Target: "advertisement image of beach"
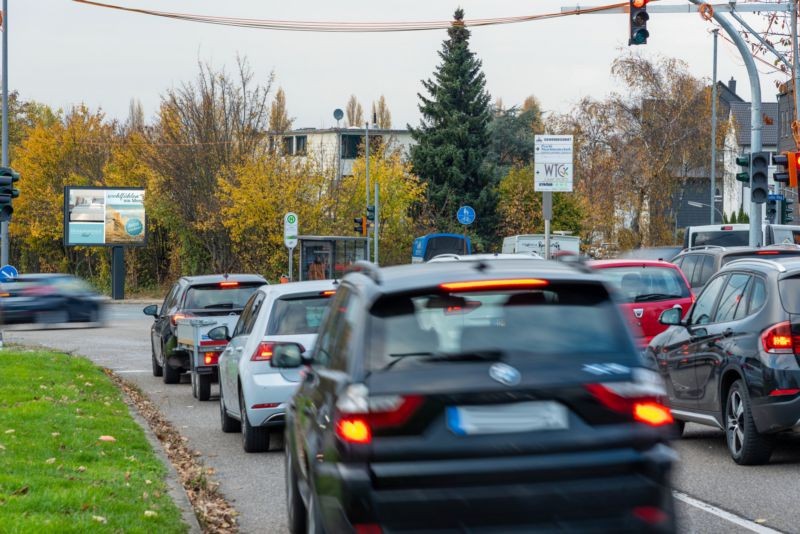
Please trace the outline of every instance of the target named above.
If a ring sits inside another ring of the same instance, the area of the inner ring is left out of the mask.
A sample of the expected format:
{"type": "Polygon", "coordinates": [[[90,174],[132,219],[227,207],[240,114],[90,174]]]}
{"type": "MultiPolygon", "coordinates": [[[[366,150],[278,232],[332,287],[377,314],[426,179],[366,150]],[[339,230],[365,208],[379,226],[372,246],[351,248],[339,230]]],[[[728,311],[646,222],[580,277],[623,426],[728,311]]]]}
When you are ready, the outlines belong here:
{"type": "Polygon", "coordinates": [[[107,190],[106,195],[105,240],[106,245],[125,244],[143,244],[145,240],[145,223],[144,190],[107,190]]]}

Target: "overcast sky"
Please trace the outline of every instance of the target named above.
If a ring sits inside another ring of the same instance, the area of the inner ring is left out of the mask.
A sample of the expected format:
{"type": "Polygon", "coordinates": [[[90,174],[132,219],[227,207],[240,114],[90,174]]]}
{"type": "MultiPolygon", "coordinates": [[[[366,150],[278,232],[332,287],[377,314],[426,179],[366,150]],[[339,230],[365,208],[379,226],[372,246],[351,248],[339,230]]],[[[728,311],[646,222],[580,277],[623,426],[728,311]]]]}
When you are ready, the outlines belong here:
{"type": "MultiPolygon", "coordinates": [[[[94,109],[100,107],[111,117],[125,119],[131,98],[141,100],[148,119],[153,117],[163,91],[197,76],[197,59],[231,69],[237,54],[247,57],[258,79],[265,81],[272,70],[286,93],[289,112],[298,127],[327,127],[335,124],[332,110],[344,107],[349,96],[354,93],[366,109],[382,94],[386,97],[396,127],[418,122],[417,93],[422,90],[420,80],[430,76],[438,62],[437,52],[446,36],[445,30],[408,33],[355,34],[322,34],[223,27],[154,17],[88,6],[65,0],[9,0],[9,85],[25,99],[33,99],[60,109],[82,102],[94,109]]],[[[537,95],[544,110],[566,112],[584,96],[602,97],[615,89],[610,74],[610,63],[627,45],[628,23],[626,14],[588,15],[494,27],[472,29],[471,49],[482,59],[489,92],[507,105],[520,104],[527,95],[537,95]]],[[[290,20],[341,21],[448,20],[457,6],[463,6],[467,19],[556,12],[575,1],[541,0],[289,0],[164,0],[158,1],[108,0],[122,5],[205,15],[290,20]]],[[[648,45],[634,47],[650,56],[663,55],[685,59],[695,76],[711,78],[712,52],[711,25],[696,14],[653,14],[648,25],[651,35],[648,45]]],[[[749,86],[742,60],[733,45],[719,39],[718,79],[737,78],[739,94],[749,101],[749,86]]],[[[763,101],[775,102],[775,75],[761,65],[763,101]]],[[[761,23],[757,15],[745,15],[752,25],[761,23]]]]}

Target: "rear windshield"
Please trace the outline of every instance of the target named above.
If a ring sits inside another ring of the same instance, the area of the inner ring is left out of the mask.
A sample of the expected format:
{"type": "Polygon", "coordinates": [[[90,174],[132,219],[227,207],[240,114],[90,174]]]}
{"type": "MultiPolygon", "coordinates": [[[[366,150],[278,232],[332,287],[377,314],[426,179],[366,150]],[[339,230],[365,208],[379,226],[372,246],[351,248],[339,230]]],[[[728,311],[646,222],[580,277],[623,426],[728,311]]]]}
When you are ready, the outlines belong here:
{"type": "Polygon", "coordinates": [[[677,270],[669,267],[637,266],[621,266],[600,269],[600,274],[607,278],[624,302],[652,302],[690,297],[688,286],[677,270]]]}
{"type": "Polygon", "coordinates": [[[800,277],[781,279],[779,282],[779,292],[784,309],[789,313],[796,314],[800,314],[800,277]]]}
{"type": "Polygon", "coordinates": [[[704,231],[692,233],[690,247],[710,245],[719,246],[747,246],[749,243],[749,231],[745,230],[733,230],[729,231],[704,231]]]}
{"type": "Polygon", "coordinates": [[[244,284],[235,284],[231,282],[231,285],[213,284],[190,287],[187,291],[184,302],[183,309],[242,309],[245,305],[250,297],[263,283],[244,284]]]}
{"type": "Polygon", "coordinates": [[[385,370],[425,362],[467,359],[495,354],[500,357],[507,354],[521,355],[546,362],[556,362],[568,355],[573,360],[595,360],[599,355],[613,355],[615,362],[631,352],[629,335],[605,288],[599,284],[547,285],[541,289],[481,292],[435,292],[411,296],[388,295],[377,301],[370,311],[368,331],[367,369],[374,371],[385,370]]]}
{"type": "Polygon", "coordinates": [[[279,299],[274,303],[266,333],[268,335],[316,334],[329,301],[329,297],[316,295],[312,296],[279,299]]]}
{"type": "Polygon", "coordinates": [[[771,259],[784,256],[800,256],[800,249],[796,250],[779,250],[761,249],[761,250],[738,253],[724,255],[721,262],[724,265],[732,261],[744,258],[758,258],[771,259]]]}
{"type": "Polygon", "coordinates": [[[800,230],[772,227],[774,243],[777,244],[791,244],[800,245],[800,230]]]}
{"type": "Polygon", "coordinates": [[[424,259],[426,261],[438,255],[447,253],[460,254],[466,254],[467,252],[464,239],[460,237],[448,236],[440,236],[428,238],[424,259]]]}

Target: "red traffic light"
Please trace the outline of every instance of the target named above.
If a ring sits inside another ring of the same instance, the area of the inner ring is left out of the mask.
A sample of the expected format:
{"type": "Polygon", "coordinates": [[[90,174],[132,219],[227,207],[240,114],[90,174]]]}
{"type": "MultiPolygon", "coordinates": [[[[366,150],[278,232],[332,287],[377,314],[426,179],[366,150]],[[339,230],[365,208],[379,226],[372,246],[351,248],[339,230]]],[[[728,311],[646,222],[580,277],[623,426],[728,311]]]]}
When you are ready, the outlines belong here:
{"type": "Polygon", "coordinates": [[[632,3],[633,7],[637,8],[641,8],[645,6],[648,2],[648,0],[632,0],[632,3]]]}

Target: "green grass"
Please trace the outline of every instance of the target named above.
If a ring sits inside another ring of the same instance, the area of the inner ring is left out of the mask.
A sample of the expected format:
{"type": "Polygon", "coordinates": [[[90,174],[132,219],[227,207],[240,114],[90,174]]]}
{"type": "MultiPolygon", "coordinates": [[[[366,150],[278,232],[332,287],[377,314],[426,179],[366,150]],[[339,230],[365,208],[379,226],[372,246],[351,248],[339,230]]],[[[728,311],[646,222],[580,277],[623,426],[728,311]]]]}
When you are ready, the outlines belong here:
{"type": "Polygon", "coordinates": [[[137,532],[177,533],[187,531],[177,508],[169,497],[164,479],[166,469],[152,450],[142,430],[131,416],[120,392],[102,371],[86,359],[57,353],[0,349],[0,533],[137,532]],[[116,441],[100,441],[100,436],[112,436],[116,441]]]}

